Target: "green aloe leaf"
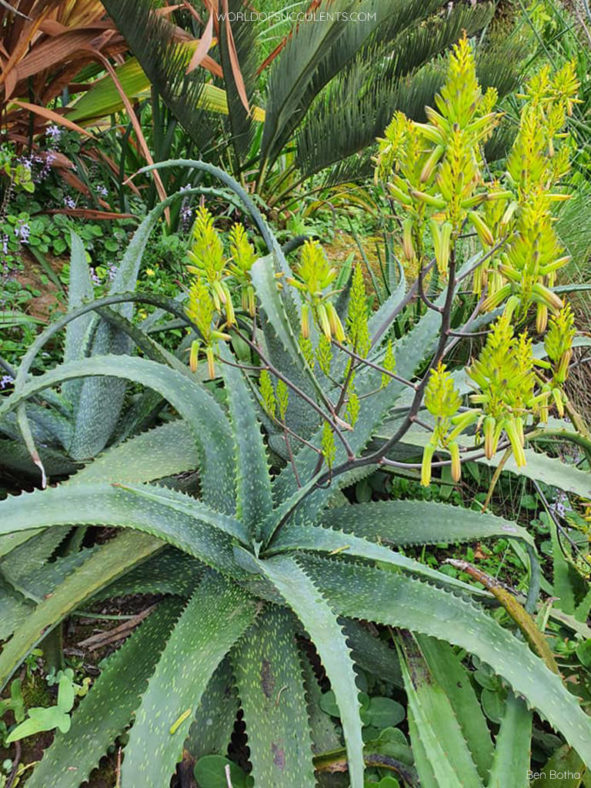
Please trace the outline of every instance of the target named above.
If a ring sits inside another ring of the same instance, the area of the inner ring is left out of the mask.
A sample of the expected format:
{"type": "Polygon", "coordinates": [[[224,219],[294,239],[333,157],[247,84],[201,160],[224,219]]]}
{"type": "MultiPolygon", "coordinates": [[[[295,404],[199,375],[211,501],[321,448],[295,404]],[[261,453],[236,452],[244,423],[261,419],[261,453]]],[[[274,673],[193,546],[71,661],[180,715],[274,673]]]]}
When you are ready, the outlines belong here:
{"type": "Polygon", "coordinates": [[[493,745],[486,720],[466,669],[448,644],[425,636],[418,636],[417,641],[430,672],[448,698],[479,774],[483,781],[487,780],[494,754],[493,745]]]}
{"type": "Polygon", "coordinates": [[[476,605],[441,589],[403,575],[334,560],[307,557],[300,560],[331,605],[343,615],[398,627],[435,637],[466,649],[477,656],[510,684],[515,692],[527,699],[527,703],[545,717],[556,730],[561,732],[587,764],[591,764],[591,720],[582,711],[573,695],[565,688],[560,678],[549,670],[529,648],[476,605]]]}
{"type": "Polygon", "coordinates": [[[214,672],[229,650],[252,623],[256,614],[256,602],[236,585],[210,573],[199,585],[175,626],[142,698],[125,752],[122,773],[122,785],[131,787],[140,785],[150,788],[161,788],[167,784],[182,753],[183,744],[200,701],[214,672]]]}
{"type": "MultiPolygon", "coordinates": [[[[71,238],[70,272],[68,286],[68,311],[76,309],[86,301],[92,300],[94,296],[94,288],[90,277],[90,273],[83,242],[79,235],[72,231],[71,238]]],[[[88,313],[68,324],[66,331],[63,360],[66,362],[79,359],[86,345],[86,338],[89,327],[93,320],[93,313],[88,313]]],[[[72,404],[77,405],[81,385],[81,381],[70,381],[63,387],[63,394],[72,404]]]]}
{"type": "MultiPolygon", "coordinates": [[[[431,767],[429,775],[434,772],[438,786],[462,785],[468,788],[481,788],[483,784],[476,767],[453,708],[445,692],[430,672],[427,664],[411,634],[403,633],[398,637],[401,655],[401,664],[409,707],[413,718],[416,734],[411,739],[413,747],[418,737],[425,757],[431,767]]],[[[422,779],[420,760],[416,766],[422,779]]]]}
{"type": "Polygon", "coordinates": [[[426,577],[439,583],[455,587],[469,593],[474,593],[474,587],[443,574],[415,560],[376,543],[358,537],[351,533],[346,533],[319,526],[295,525],[281,530],[270,551],[271,554],[299,551],[322,552],[332,554],[341,553],[387,564],[426,577]]]}
{"type": "Polygon", "coordinates": [[[188,598],[200,580],[205,570],[205,565],[196,560],[191,556],[171,546],[167,547],[102,590],[93,598],[93,602],[98,600],[135,594],[169,594],[178,596],[182,598],[188,598]]]}
{"type": "Polygon", "coordinates": [[[233,448],[229,424],[221,408],[203,388],[179,372],[152,361],[137,357],[105,356],[91,358],[62,365],[27,382],[19,392],[15,392],[0,405],[0,417],[34,394],[47,388],[67,381],[84,377],[101,375],[123,378],[149,387],[161,393],[189,424],[202,454],[200,466],[204,500],[223,511],[230,512],[234,509],[233,448]]]}
{"type": "Polygon", "coordinates": [[[160,603],[156,611],[143,622],[116,652],[101,664],[101,673],[73,715],[71,728],[67,734],[58,733],[28,781],[31,788],[42,788],[50,784],[53,788],[76,788],[86,779],[118,735],[122,733],[128,725],[145,689],[181,608],[180,602],[169,600],[160,603]]]}
{"type": "Polygon", "coordinates": [[[240,523],[232,518],[211,509],[200,501],[173,490],[151,485],[116,486],[104,483],[63,486],[7,498],[0,506],[6,518],[0,526],[0,533],[69,524],[98,525],[136,529],[164,540],[210,565],[232,571],[234,567],[231,545],[234,538],[246,543],[246,536],[240,523]]]}
{"type": "Polygon", "coordinates": [[[183,420],[177,420],[156,427],[131,438],[124,442],[101,453],[97,458],[68,480],[68,484],[97,482],[143,483],[196,469],[199,463],[199,458],[194,436],[187,422],[183,420]]]}
{"type": "Polygon", "coordinates": [[[229,657],[225,658],[218,667],[212,677],[203,695],[195,716],[192,723],[184,746],[195,760],[207,755],[226,752],[231,738],[239,708],[239,703],[229,657]]]}
{"type": "MultiPolygon", "coordinates": [[[[236,464],[237,470],[237,515],[251,533],[260,541],[260,525],[272,507],[271,483],[265,447],[260,425],[254,403],[242,375],[241,371],[228,364],[223,364],[223,373],[237,450],[236,464]]],[[[222,349],[221,358],[228,361],[228,350],[222,349]]]]}
{"type": "Polygon", "coordinates": [[[350,505],[326,510],[322,516],[322,523],[330,528],[338,528],[365,538],[390,543],[400,547],[446,542],[455,543],[498,537],[509,537],[519,539],[533,546],[535,542],[527,530],[506,519],[487,512],[483,513],[461,507],[434,501],[397,500],[393,501],[377,501],[365,504],[350,505]]]}
{"type": "Polygon", "coordinates": [[[55,590],[52,595],[45,599],[34,609],[3,648],[0,657],[0,687],[4,687],[21,662],[40,640],[70,613],[99,590],[161,548],[162,542],[149,536],[130,532],[122,534],[96,549],[87,561],[68,576],[55,590]]]}
{"type": "Polygon", "coordinates": [[[312,580],[292,557],[276,557],[268,560],[257,562],[262,574],[270,580],[300,620],[312,639],[329,678],[339,709],[347,747],[351,788],[363,788],[363,745],[361,735],[360,705],[353,664],[343,631],[335,614],[319,589],[323,585],[312,580]]]}
{"type": "Polygon", "coordinates": [[[513,693],[509,692],[499,732],[496,738],[494,757],[490,774],[487,784],[487,788],[504,788],[508,785],[528,786],[528,772],[530,768],[530,757],[532,726],[532,712],[528,709],[524,700],[516,697],[513,693]]]}
{"type": "Polygon", "coordinates": [[[243,710],[251,762],[256,785],[280,785],[284,788],[297,788],[314,784],[314,771],[308,718],[300,658],[295,638],[294,619],[287,611],[275,607],[265,610],[264,615],[254,624],[234,650],[232,657],[238,692],[243,710]]]}

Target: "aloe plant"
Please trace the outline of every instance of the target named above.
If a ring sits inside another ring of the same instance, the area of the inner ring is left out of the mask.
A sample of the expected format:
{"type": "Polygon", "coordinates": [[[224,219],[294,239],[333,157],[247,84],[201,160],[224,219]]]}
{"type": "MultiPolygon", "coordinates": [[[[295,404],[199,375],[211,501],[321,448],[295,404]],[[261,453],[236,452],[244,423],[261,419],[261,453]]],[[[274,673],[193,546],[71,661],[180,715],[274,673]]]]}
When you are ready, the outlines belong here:
{"type": "MultiPolygon", "coordinates": [[[[202,162],[183,163],[219,178],[237,196],[270,252],[258,260],[243,231],[233,228],[229,260],[213,218],[203,210],[195,227],[191,259],[193,277],[184,321],[192,331],[188,369],[134,332],[144,356],[106,355],[70,361],[42,375],[30,376],[28,362],[20,369],[14,393],[0,404],[0,416],[19,409],[41,392],[87,379],[130,381],[155,391],[169,402],[177,418],[111,447],[65,483],[1,501],[0,542],[4,647],[0,656],[0,685],[5,686],[31,649],[73,611],[97,600],[128,593],[158,593],[162,598],[155,611],[103,665],[101,675],[73,715],[70,731],[59,733],[30,778],[30,785],[76,786],[84,781],[112,742],[131,725],[122,763],[122,785],[167,785],[186,744],[203,752],[228,745],[238,705],[242,711],[255,785],[314,786],[316,769],[326,760],[326,737],[318,723],[316,666],[320,661],[333,691],[346,745],[343,757],[353,788],[364,786],[364,764],[376,763],[363,740],[357,666],[401,682],[396,653],[358,622],[369,621],[415,634],[423,652],[403,633],[398,640],[416,768],[425,785],[505,785],[515,729],[520,770],[527,757],[532,710],[543,716],[591,767],[591,722],[557,673],[546,642],[530,614],[536,607],[539,571],[533,539],[523,527],[495,515],[434,502],[393,500],[351,505],[341,491],[379,466],[420,470],[403,460],[403,444],[415,423],[422,427],[428,467],[452,467],[476,456],[504,466],[498,448],[513,450],[520,471],[528,436],[543,433],[541,401],[551,407],[545,381],[563,402],[560,383],[533,375],[531,355],[522,353],[528,395],[512,411],[497,390],[493,438],[486,443],[473,426],[490,415],[486,374],[471,407],[456,414],[465,391],[459,374],[448,378],[440,362],[456,342],[449,324],[458,285],[478,268],[491,276],[498,270],[486,247],[455,270],[456,243],[446,256],[442,234],[436,254],[445,285],[429,298],[420,286],[407,292],[403,282],[376,314],[369,315],[361,271],[355,271],[344,298],[334,299],[335,275],[316,244],[307,245],[297,266],[290,266],[271,231],[244,190],[226,174],[202,162]],[[500,537],[515,539],[529,559],[529,590],[526,607],[494,582],[487,591],[438,571],[407,555],[408,547],[500,537]],[[435,638],[472,654],[508,685],[513,696],[494,746],[480,719],[471,729],[473,698],[449,683],[464,670],[450,649],[428,650],[435,638]],[[124,529],[110,541],[46,562],[72,525],[100,525],[124,529]],[[391,329],[416,292],[428,307],[401,340],[391,329]],[[198,484],[192,495],[175,488],[174,475],[197,470],[198,484]],[[489,609],[503,606],[512,626],[502,626],[489,609]],[[449,725],[442,735],[425,709],[449,725]],[[378,441],[388,419],[395,425],[387,440],[378,441]],[[441,774],[433,768],[439,753],[445,756],[441,774]],[[429,670],[437,676],[437,687],[427,681],[429,670]]],[[[454,120],[432,165],[445,175],[456,160],[458,127],[472,123],[481,98],[465,41],[452,58],[449,80],[457,83],[464,115],[454,120]]],[[[435,178],[418,194],[403,192],[398,179],[393,184],[402,203],[436,204],[438,215],[422,217],[433,233],[441,233],[442,205],[435,178]]],[[[571,478],[561,460],[544,457],[558,484],[571,478]]],[[[516,245],[522,231],[518,204],[510,240],[516,245]]],[[[541,292],[550,311],[559,314],[551,286],[541,292]]],[[[482,230],[478,204],[470,194],[472,221],[482,230]]],[[[492,350],[485,345],[478,369],[489,369],[492,350]]],[[[517,286],[511,313],[527,309],[517,286]]],[[[481,141],[477,133],[466,136],[471,154],[481,141]]],[[[457,111],[452,91],[448,110],[440,103],[441,114],[457,111]]],[[[78,320],[80,308],[63,320],[78,320]]],[[[432,158],[425,144],[420,155],[432,158]]]]}

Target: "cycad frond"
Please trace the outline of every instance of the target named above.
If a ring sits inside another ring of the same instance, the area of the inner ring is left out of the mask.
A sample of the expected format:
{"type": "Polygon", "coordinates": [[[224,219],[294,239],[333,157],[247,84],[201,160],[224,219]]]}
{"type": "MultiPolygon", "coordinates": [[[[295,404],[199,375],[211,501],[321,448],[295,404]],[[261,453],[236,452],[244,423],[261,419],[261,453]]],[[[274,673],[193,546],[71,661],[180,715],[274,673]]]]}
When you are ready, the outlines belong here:
{"type": "Polygon", "coordinates": [[[302,23],[288,42],[281,56],[272,69],[268,82],[269,99],[262,148],[263,159],[272,163],[302,120],[320,91],[340,72],[359,56],[377,48],[381,54],[404,28],[427,14],[439,4],[432,0],[390,0],[387,4],[380,0],[367,0],[360,4],[345,0],[333,0],[322,7],[330,16],[326,24],[313,21],[302,23]],[[358,22],[349,21],[345,15],[353,10],[360,15],[358,22]]]}
{"type": "MultiPolygon", "coordinates": [[[[222,23],[220,27],[220,54],[229,112],[228,123],[239,169],[251,145],[254,132],[252,117],[243,105],[237,88],[232,65],[226,24],[222,23]]],[[[251,107],[257,73],[256,43],[258,31],[258,27],[255,23],[238,19],[232,23],[231,31],[239,68],[249,102],[251,107]]],[[[243,0],[229,0],[229,13],[238,13],[243,7],[243,0]]]]}
{"type": "MultiPolygon", "coordinates": [[[[444,70],[433,59],[448,48],[465,30],[471,35],[483,28],[491,17],[492,7],[488,4],[473,9],[459,6],[446,17],[438,16],[404,31],[394,40],[392,57],[386,58],[368,57],[372,50],[366,50],[335,78],[318,98],[310,110],[305,123],[297,134],[297,163],[304,175],[316,173],[372,145],[375,138],[381,135],[395,110],[402,110],[407,116],[420,121],[424,120],[424,107],[432,102],[444,79],[444,70]]],[[[516,46],[509,42],[501,47],[483,51],[478,60],[478,76],[484,86],[495,85],[501,95],[516,84],[519,59],[509,59],[509,48],[516,46]]]]}
{"type": "Polygon", "coordinates": [[[209,121],[204,122],[207,113],[197,107],[204,83],[202,70],[196,69],[186,75],[191,52],[175,40],[175,29],[166,19],[155,14],[151,0],[103,0],[105,8],[127,42],[153,86],[190,136],[201,149],[211,143],[216,125],[209,121]]]}

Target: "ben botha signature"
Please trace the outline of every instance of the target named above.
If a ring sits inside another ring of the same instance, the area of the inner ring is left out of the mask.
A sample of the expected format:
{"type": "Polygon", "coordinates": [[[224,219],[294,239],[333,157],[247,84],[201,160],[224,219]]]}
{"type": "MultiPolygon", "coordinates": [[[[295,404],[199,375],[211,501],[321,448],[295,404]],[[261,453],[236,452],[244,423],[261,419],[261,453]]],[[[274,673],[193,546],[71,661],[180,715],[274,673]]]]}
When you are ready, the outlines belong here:
{"type": "Polygon", "coordinates": [[[546,779],[553,780],[580,780],[583,775],[579,772],[563,771],[551,769],[547,771],[534,771],[528,770],[528,780],[546,779]]]}

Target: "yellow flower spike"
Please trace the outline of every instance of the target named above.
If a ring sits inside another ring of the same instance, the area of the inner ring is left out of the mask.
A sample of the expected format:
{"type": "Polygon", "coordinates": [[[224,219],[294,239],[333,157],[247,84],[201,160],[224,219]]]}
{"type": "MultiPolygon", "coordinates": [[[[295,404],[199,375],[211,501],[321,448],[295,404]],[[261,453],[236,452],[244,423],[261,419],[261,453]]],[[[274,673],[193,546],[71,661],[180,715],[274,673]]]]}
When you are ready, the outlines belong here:
{"type": "Polygon", "coordinates": [[[518,207],[518,203],[516,201],[512,201],[507,207],[501,219],[500,223],[501,227],[506,227],[510,222],[513,218],[518,207]]]}
{"type": "Polygon", "coordinates": [[[309,312],[309,303],[303,303],[301,310],[301,334],[303,338],[308,339],[310,335],[309,312]]]}
{"type": "Polygon", "coordinates": [[[424,165],[420,175],[420,182],[423,183],[427,182],[431,177],[437,164],[443,155],[445,150],[444,146],[440,144],[435,147],[424,165]]]}
{"type": "Polygon", "coordinates": [[[526,464],[526,458],[516,422],[514,419],[508,419],[505,425],[505,431],[510,442],[517,467],[524,467],[526,464]]]}
{"type": "Polygon", "coordinates": [[[331,330],[337,341],[341,343],[345,341],[345,335],[343,327],[339,317],[333,304],[327,301],[325,306],[328,317],[331,330]]]}
{"type": "Polygon", "coordinates": [[[403,226],[402,247],[404,255],[407,261],[413,261],[416,256],[412,238],[414,222],[411,218],[406,218],[403,222],[403,226]]]}
{"type": "Polygon", "coordinates": [[[209,345],[205,350],[208,367],[208,373],[211,380],[215,379],[216,375],[215,368],[215,357],[213,348],[209,345]]]}
{"type": "Polygon", "coordinates": [[[551,290],[539,282],[536,282],[532,287],[532,292],[536,300],[540,303],[546,304],[551,309],[554,311],[559,310],[563,307],[563,303],[559,296],[551,290]]]}
{"type": "MultiPolygon", "coordinates": [[[[419,132],[428,140],[438,145],[445,145],[445,139],[443,135],[433,124],[414,123],[413,125],[415,130],[419,132]]],[[[429,107],[424,108],[429,118],[430,113],[437,115],[437,113],[429,107]]]]}
{"type": "MultiPolygon", "coordinates": [[[[481,311],[486,312],[491,311],[500,305],[511,293],[511,284],[507,284],[495,292],[490,294],[481,304],[481,311]]],[[[505,310],[506,313],[508,307],[508,303],[505,310]]]]}
{"type": "Polygon", "coordinates": [[[455,428],[448,434],[448,440],[453,441],[468,427],[478,420],[479,416],[479,411],[473,410],[468,410],[451,418],[451,421],[455,428]]]}
{"type": "Polygon", "coordinates": [[[432,471],[431,466],[432,460],[436,447],[431,443],[424,447],[421,469],[421,486],[429,486],[431,479],[431,475],[432,471]]]}
{"type": "Polygon", "coordinates": [[[438,197],[416,189],[412,189],[410,192],[411,196],[419,201],[436,208],[441,209],[445,208],[447,204],[446,200],[442,197],[438,197]]]}
{"type": "Polygon", "coordinates": [[[189,364],[191,372],[195,373],[197,371],[198,363],[198,353],[199,355],[200,344],[198,340],[194,340],[191,345],[190,351],[190,355],[189,364]]]}
{"type": "Polygon", "coordinates": [[[562,418],[564,417],[564,396],[562,391],[557,388],[552,388],[552,396],[554,400],[557,410],[559,417],[562,418]]]}
{"type": "Polygon", "coordinates": [[[536,331],[540,334],[544,333],[546,330],[548,322],[548,309],[546,305],[539,304],[537,305],[536,320],[536,331]]]}
{"type": "Polygon", "coordinates": [[[480,215],[473,211],[468,212],[468,219],[476,231],[482,243],[487,246],[494,246],[494,237],[490,229],[480,215]]]}
{"type": "Polygon", "coordinates": [[[320,327],[324,334],[327,340],[331,341],[332,336],[330,323],[326,309],[325,304],[320,302],[316,307],[316,313],[320,327]]]}
{"type": "Polygon", "coordinates": [[[495,439],[496,427],[496,422],[493,416],[487,416],[484,421],[483,426],[483,432],[485,444],[484,451],[485,449],[485,455],[487,459],[491,459],[494,455],[496,450],[497,440],[495,439]]]}
{"type": "Polygon", "coordinates": [[[235,315],[234,308],[230,291],[225,281],[221,286],[225,296],[225,300],[224,300],[226,320],[227,326],[230,327],[235,324],[235,315]]]}
{"type": "Polygon", "coordinates": [[[447,271],[451,248],[451,244],[452,226],[450,222],[444,222],[441,226],[433,217],[430,221],[430,225],[436,261],[439,272],[443,274],[447,271]]]}
{"type": "Polygon", "coordinates": [[[388,183],[388,188],[394,199],[398,202],[406,206],[412,206],[412,200],[410,196],[405,193],[398,187],[391,183],[388,183]]]}
{"type": "Polygon", "coordinates": [[[451,472],[452,478],[454,482],[459,482],[461,478],[461,465],[459,447],[455,441],[451,441],[448,445],[448,447],[451,457],[451,472]]]}

